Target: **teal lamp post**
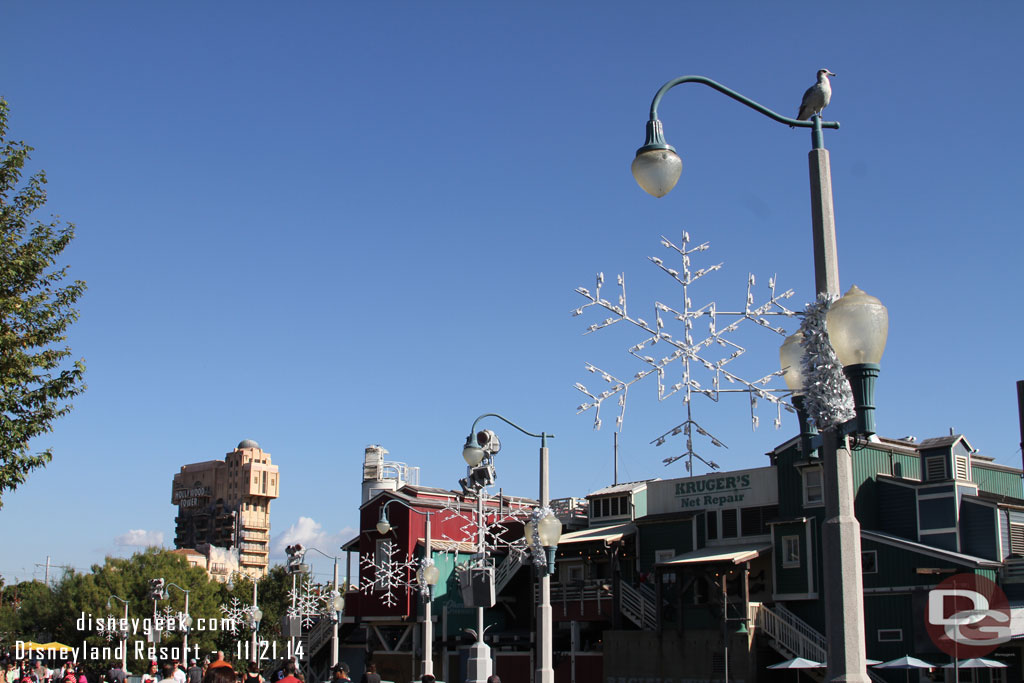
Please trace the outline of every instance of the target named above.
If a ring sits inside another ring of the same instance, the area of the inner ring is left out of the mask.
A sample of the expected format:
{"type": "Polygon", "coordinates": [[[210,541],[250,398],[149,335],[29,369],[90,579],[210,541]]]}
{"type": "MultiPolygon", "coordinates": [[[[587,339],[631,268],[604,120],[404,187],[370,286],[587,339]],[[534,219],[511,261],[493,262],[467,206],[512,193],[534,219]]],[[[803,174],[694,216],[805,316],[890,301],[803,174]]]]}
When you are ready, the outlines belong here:
{"type": "MultiPolygon", "coordinates": [[[[840,447],[841,432],[830,428],[821,437],[824,475],[825,521],[822,528],[826,626],[826,636],[829,654],[826,680],[868,683],[864,638],[863,587],[860,559],[860,526],[854,514],[853,476],[849,450],[840,447]]],[[[664,196],[673,188],[681,175],[682,163],[675,149],[667,143],[657,107],[667,91],[686,82],[705,85],[778,122],[793,128],[809,128],[812,132],[809,159],[812,230],[816,293],[835,297],[840,293],[829,155],[824,146],[823,129],[839,129],[839,123],[822,121],[820,112],[807,121],[786,117],[706,77],[690,75],[672,79],[660,88],[652,101],[644,145],[637,152],[632,167],[634,177],[643,190],[656,197],[664,196]]],[[[865,358],[856,364],[878,363],[865,358]]]]}
{"type": "MultiPolygon", "coordinates": [[[[550,600],[550,573],[553,568],[554,551],[561,534],[561,526],[554,514],[540,516],[537,524],[541,545],[547,550],[549,571],[541,573],[539,580],[539,602],[537,608],[537,631],[538,655],[534,683],[554,683],[552,610],[550,600]]],[[[540,489],[539,501],[541,510],[547,510],[550,503],[549,480],[549,457],[547,440],[555,436],[544,432],[538,434],[529,432],[501,415],[492,413],[479,416],[474,422],[463,450],[463,457],[471,469],[479,466],[485,456],[477,430],[478,423],[485,418],[492,417],[499,419],[527,436],[540,439],[540,489]]],[[[480,621],[479,628],[482,637],[483,626],[480,621]]],[[[533,534],[531,529],[527,541],[531,540],[533,534]]]]}
{"type": "Polygon", "coordinates": [[[432,611],[433,588],[439,582],[440,574],[439,570],[433,562],[432,553],[431,518],[434,513],[420,510],[399,499],[391,499],[382,505],[379,514],[379,519],[376,525],[376,529],[380,535],[386,535],[394,529],[387,515],[387,508],[393,504],[399,504],[414,512],[425,516],[424,545],[424,554],[425,560],[417,574],[417,579],[421,587],[426,587],[422,594],[425,599],[424,606],[423,645],[424,650],[421,676],[429,674],[433,676],[433,634],[432,611]]]}

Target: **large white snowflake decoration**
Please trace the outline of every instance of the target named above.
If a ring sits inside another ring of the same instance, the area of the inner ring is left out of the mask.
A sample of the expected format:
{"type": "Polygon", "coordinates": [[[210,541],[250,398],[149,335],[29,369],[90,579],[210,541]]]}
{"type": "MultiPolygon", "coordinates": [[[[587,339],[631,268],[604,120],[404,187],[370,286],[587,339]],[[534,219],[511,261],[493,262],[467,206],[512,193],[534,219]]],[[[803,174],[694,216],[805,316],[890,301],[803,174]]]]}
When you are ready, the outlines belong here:
{"type": "Polygon", "coordinates": [[[161,621],[160,625],[163,627],[162,634],[168,636],[181,631],[184,624],[184,613],[175,610],[169,606],[164,606],[159,615],[161,621]]]}
{"type": "Polygon", "coordinates": [[[397,604],[397,590],[407,590],[413,583],[407,578],[411,569],[414,574],[419,565],[415,559],[407,558],[401,561],[400,556],[404,554],[395,542],[386,541],[379,546],[380,552],[376,558],[369,554],[363,554],[360,559],[361,567],[373,575],[373,579],[365,579],[360,589],[362,593],[378,592],[382,593],[380,598],[383,603],[390,607],[397,604]]]}
{"type": "Polygon", "coordinates": [[[226,625],[232,635],[237,635],[238,630],[247,627],[251,619],[254,607],[246,603],[241,602],[238,598],[233,596],[227,605],[224,604],[220,605],[220,610],[228,621],[226,625]]]}
{"type": "Polygon", "coordinates": [[[682,258],[680,271],[667,266],[661,258],[649,257],[652,262],[682,287],[682,306],[677,308],[655,300],[653,324],[627,312],[624,274],[618,275],[617,282],[621,291],[616,305],[601,296],[604,274],[598,272],[594,294],[581,286],[576,291],[589,301],[574,311],[573,315],[581,315],[585,309],[595,306],[612,314],[601,322],[588,326],[585,335],[617,323],[626,322],[644,331],[645,338],[628,349],[628,353],[647,366],[628,379],[623,379],[590,363],[585,366],[589,372],[599,375],[610,387],[596,394],[579,382],[574,386],[591,399],[578,406],[577,414],[595,409],[594,429],[601,427],[600,411],[604,401],[616,396],[619,409],[615,429],[622,429],[629,387],[650,375],[656,375],[659,401],[681,392],[687,419],[650,442],[659,447],[668,437],[683,434],[686,438],[685,452],[662,460],[666,465],[687,457],[686,469],[692,473],[694,457],[712,469],[719,469],[713,460],[705,459],[694,450],[693,432],[705,437],[716,447],[726,447],[722,441],[708,432],[693,419],[692,402],[693,395],[702,395],[717,402],[723,393],[745,393],[749,395],[752,427],[757,428],[760,420],[756,413],[759,399],[776,405],[775,427],[781,426],[781,410],[792,408],[776,395],[787,390],[766,388],[772,379],[783,374],[780,369],[755,380],[747,380],[730,371],[727,366],[745,353],[746,349],[728,337],[746,323],[765,328],[784,337],[787,331],[768,322],[770,316],[798,316],[781,303],[793,295],[792,289],[778,294],[774,277],[768,281],[769,295],[765,302],[755,306],[753,289],[756,284],[754,274],[748,274],[746,301],[741,311],[720,310],[714,301],[694,309],[689,292],[690,285],[722,267],[722,263],[691,271],[691,255],[709,249],[709,242],[690,248],[688,233],[682,232],[681,247],[662,236],[662,245],[682,258]],[[665,380],[666,369],[677,360],[680,366],[681,381],[668,385],[665,380]],[[659,342],[667,349],[660,358],[642,353],[659,342]],[[666,330],[666,319],[682,324],[682,334],[673,335],[666,330]],[[694,376],[701,368],[710,374],[710,381],[702,383],[694,376]],[[707,320],[707,333],[696,333],[695,322],[707,320]],[[730,385],[738,385],[733,388],[723,386],[723,379],[730,385]]]}
{"type": "MultiPolygon", "coordinates": [[[[530,509],[499,505],[498,508],[485,507],[482,526],[484,546],[501,554],[511,555],[522,561],[526,561],[529,550],[527,542],[521,535],[514,539],[513,527],[524,525],[529,519],[530,509]]],[[[457,519],[463,523],[459,528],[460,537],[455,540],[445,533],[441,533],[444,540],[477,543],[482,528],[478,524],[476,510],[465,506],[454,506],[449,503],[438,513],[443,520],[457,519]]],[[[448,543],[446,552],[454,555],[454,544],[448,543]]]]}
{"type": "Polygon", "coordinates": [[[295,588],[288,591],[288,595],[292,605],[286,610],[286,614],[291,617],[299,617],[302,628],[311,629],[317,618],[330,615],[331,587],[315,584],[307,579],[295,588]]]}

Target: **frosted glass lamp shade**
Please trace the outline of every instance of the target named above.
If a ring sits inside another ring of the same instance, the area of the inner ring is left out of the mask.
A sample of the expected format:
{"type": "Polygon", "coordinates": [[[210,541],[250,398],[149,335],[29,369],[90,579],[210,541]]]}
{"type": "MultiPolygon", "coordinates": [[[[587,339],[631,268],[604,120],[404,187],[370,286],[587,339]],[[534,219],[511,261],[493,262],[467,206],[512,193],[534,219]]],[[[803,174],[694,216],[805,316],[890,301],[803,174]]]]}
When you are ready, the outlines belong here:
{"type": "Polygon", "coordinates": [[[827,314],[826,323],[830,342],[840,362],[845,366],[867,363],[878,364],[882,357],[887,339],[888,327],[888,313],[886,307],[877,298],[867,294],[854,285],[837,301],[831,306],[827,314]]]}
{"type": "Polygon", "coordinates": [[[471,467],[477,467],[484,458],[484,453],[483,449],[471,443],[467,442],[462,454],[465,461],[471,467]]]}
{"type": "Polygon", "coordinates": [[[552,547],[557,546],[559,540],[562,532],[562,526],[556,515],[548,515],[539,519],[538,526],[538,532],[542,547],[552,547]]]}
{"type": "Polygon", "coordinates": [[[438,585],[440,572],[436,565],[429,565],[424,567],[422,571],[423,580],[426,585],[433,586],[438,585]]]}
{"type": "Polygon", "coordinates": [[[643,190],[655,197],[661,197],[671,191],[676,184],[680,176],[682,168],[681,160],[674,150],[661,148],[647,149],[642,148],[637,154],[632,164],[632,173],[637,182],[643,190]]]}
{"type": "Polygon", "coordinates": [[[788,387],[794,394],[799,395],[804,393],[804,380],[802,372],[802,358],[803,354],[802,341],[802,333],[798,331],[792,335],[788,336],[780,348],[780,366],[784,373],[783,377],[788,387]]]}
{"type": "Polygon", "coordinates": [[[382,518],[376,525],[376,529],[381,535],[385,535],[389,533],[392,527],[389,522],[386,518],[382,518]]]}

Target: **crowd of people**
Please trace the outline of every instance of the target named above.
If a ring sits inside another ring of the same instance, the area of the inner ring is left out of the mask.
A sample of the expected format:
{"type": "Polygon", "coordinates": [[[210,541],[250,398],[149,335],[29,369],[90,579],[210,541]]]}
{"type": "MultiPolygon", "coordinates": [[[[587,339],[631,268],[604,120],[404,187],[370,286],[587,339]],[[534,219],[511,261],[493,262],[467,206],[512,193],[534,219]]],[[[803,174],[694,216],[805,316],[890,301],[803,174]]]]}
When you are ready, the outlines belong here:
{"type": "MultiPolygon", "coordinates": [[[[243,669],[236,670],[224,657],[224,653],[219,651],[211,659],[191,660],[186,667],[176,659],[162,664],[154,660],[149,662],[146,671],[142,674],[140,683],[307,683],[294,657],[288,660],[267,679],[262,675],[256,662],[248,662],[243,669]]],[[[38,659],[26,659],[18,661],[8,658],[2,661],[3,676],[0,683],[128,683],[128,674],[118,662],[105,672],[87,672],[84,667],[73,662],[64,662],[59,669],[49,669],[43,661],[38,659]]],[[[348,665],[339,662],[332,669],[331,680],[325,683],[351,683],[348,665]]],[[[359,683],[382,683],[375,664],[370,662],[359,683]]],[[[436,678],[430,674],[424,674],[420,683],[436,683],[436,678]]],[[[501,683],[497,675],[491,675],[486,683],[501,683]]]]}

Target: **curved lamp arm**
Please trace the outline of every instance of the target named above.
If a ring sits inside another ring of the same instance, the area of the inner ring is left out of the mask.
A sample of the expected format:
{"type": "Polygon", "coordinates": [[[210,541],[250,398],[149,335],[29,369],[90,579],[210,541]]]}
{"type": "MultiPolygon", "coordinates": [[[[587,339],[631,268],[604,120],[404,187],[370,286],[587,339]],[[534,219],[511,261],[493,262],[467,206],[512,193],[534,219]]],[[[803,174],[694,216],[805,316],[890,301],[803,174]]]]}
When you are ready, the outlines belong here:
{"type": "Polygon", "coordinates": [[[182,592],[187,595],[190,593],[190,590],[183,588],[177,584],[170,582],[165,583],[165,587],[172,587],[176,588],[182,592]]]}
{"type": "Polygon", "coordinates": [[[532,433],[528,431],[499,414],[493,413],[488,413],[480,416],[474,421],[468,439],[475,439],[477,425],[483,418],[492,417],[498,418],[527,436],[542,439],[542,447],[546,445],[546,438],[555,438],[555,435],[542,432],[539,434],[532,433]]]}
{"type": "Polygon", "coordinates": [[[707,77],[694,75],[687,75],[670,80],[658,90],[652,101],[645,145],[640,149],[672,149],[666,142],[657,113],[659,103],[667,91],[678,85],[686,83],[699,83],[710,87],[778,122],[792,127],[813,128],[812,144],[815,149],[823,148],[823,139],[821,131],[823,128],[838,129],[841,125],[836,121],[823,121],[817,115],[809,121],[803,121],[783,116],[729,88],[707,77]]]}
{"type": "Polygon", "coordinates": [[[306,550],[309,551],[314,551],[329,559],[337,561],[341,558],[334,556],[330,555],[314,547],[307,547],[306,550]]]}

